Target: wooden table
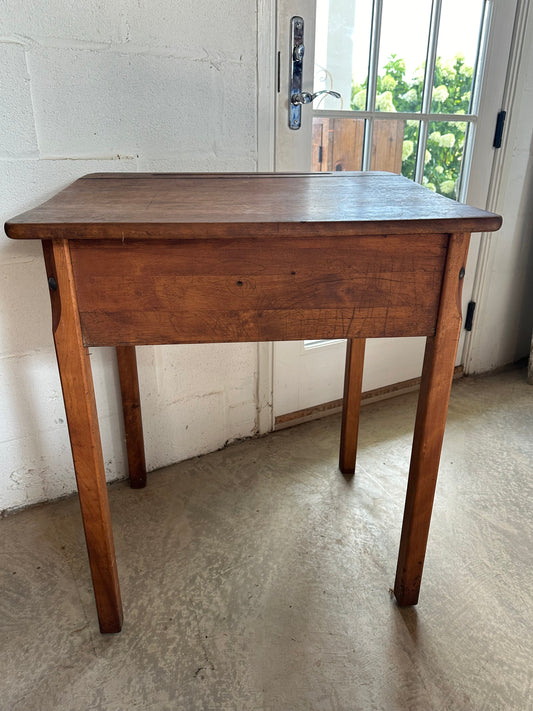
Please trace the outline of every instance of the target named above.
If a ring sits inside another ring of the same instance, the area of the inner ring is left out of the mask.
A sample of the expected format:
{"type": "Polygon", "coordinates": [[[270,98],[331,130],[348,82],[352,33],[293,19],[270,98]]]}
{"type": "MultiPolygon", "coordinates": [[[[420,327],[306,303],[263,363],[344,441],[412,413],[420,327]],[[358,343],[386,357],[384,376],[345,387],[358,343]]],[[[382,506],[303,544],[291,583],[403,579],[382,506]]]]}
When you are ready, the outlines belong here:
{"type": "Polygon", "coordinates": [[[453,372],[461,324],[461,290],[470,232],[498,230],[501,217],[443,198],[402,177],[386,173],[261,174],[92,174],[81,178],[46,203],[7,222],[5,231],[14,239],[42,239],[52,306],[52,324],[101,632],[121,631],[122,611],[88,346],[117,346],[131,486],[144,486],[146,477],[135,347],[142,344],[261,341],[348,338],[339,465],[344,474],[354,473],[365,337],[427,336],[395,586],[396,599],[400,605],[417,604],[453,372]]]}

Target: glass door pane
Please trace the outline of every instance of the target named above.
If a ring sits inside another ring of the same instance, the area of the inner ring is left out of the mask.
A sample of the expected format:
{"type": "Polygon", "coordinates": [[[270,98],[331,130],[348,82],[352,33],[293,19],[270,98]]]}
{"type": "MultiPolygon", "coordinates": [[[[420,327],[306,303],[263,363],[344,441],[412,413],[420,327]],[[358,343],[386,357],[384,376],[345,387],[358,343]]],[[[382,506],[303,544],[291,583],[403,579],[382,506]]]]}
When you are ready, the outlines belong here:
{"type": "Polygon", "coordinates": [[[315,172],[334,171],[360,171],[362,167],[362,161],[365,119],[351,118],[332,118],[313,116],[312,159],[311,170],[315,172]]]}
{"type": "Polygon", "coordinates": [[[476,115],[470,111],[477,105],[471,93],[477,90],[476,79],[487,0],[401,0],[317,0],[317,17],[315,37],[315,90],[330,89],[342,92],[342,100],[321,96],[313,106],[313,153],[312,170],[385,170],[402,174],[440,193],[459,199],[464,195],[471,151],[466,149],[469,140],[474,140],[476,115]]]}
{"type": "Polygon", "coordinates": [[[467,122],[448,122],[434,121],[429,123],[429,129],[425,157],[423,184],[430,189],[453,199],[457,199],[459,194],[463,155],[467,129],[467,122]]]}
{"type": "Polygon", "coordinates": [[[370,170],[381,170],[401,174],[410,179],[414,178],[415,163],[417,148],[419,122],[400,119],[376,119],[373,124],[371,153],[370,160],[370,170]]]}
{"type": "MultiPolygon", "coordinates": [[[[383,0],[382,8],[375,110],[380,111],[404,111],[417,112],[421,111],[422,99],[421,86],[428,47],[432,0],[383,0]],[[403,108],[406,102],[409,108],[403,108]],[[419,88],[415,93],[413,87],[419,88]]],[[[368,106],[370,111],[374,107],[368,106]]]]}
{"type": "Polygon", "coordinates": [[[316,5],[315,64],[314,81],[314,92],[332,89],[341,93],[342,101],[328,97],[318,98],[315,108],[331,110],[355,110],[352,98],[353,82],[366,86],[369,65],[368,60],[370,48],[373,0],[317,0],[316,5]]]}
{"type": "Polygon", "coordinates": [[[431,112],[452,114],[469,113],[475,70],[478,57],[479,41],[485,5],[484,0],[442,0],[436,61],[431,108],[431,112]]]}
{"type": "MultiPolygon", "coordinates": [[[[331,118],[317,116],[313,118],[312,155],[311,171],[315,172],[334,171],[358,171],[362,169],[363,146],[365,129],[365,120],[356,118],[331,118]]],[[[419,122],[400,119],[396,120],[375,120],[373,129],[370,165],[370,170],[380,170],[402,174],[413,180],[416,154],[419,122]]]]}

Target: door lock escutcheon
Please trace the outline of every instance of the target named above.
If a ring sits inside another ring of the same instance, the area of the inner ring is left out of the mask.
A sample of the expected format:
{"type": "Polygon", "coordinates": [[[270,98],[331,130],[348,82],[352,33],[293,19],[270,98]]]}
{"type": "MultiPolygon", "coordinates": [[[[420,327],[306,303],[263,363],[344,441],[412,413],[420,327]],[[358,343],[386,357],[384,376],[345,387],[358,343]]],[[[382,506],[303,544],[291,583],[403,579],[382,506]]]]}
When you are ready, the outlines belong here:
{"type": "Polygon", "coordinates": [[[290,45],[291,49],[290,71],[289,92],[289,129],[298,130],[301,125],[301,109],[302,105],[311,103],[317,96],[326,94],[340,99],[342,97],[338,92],[329,90],[323,90],[313,93],[302,90],[303,63],[305,50],[304,41],[304,21],[302,17],[298,16],[291,17],[290,45]]]}

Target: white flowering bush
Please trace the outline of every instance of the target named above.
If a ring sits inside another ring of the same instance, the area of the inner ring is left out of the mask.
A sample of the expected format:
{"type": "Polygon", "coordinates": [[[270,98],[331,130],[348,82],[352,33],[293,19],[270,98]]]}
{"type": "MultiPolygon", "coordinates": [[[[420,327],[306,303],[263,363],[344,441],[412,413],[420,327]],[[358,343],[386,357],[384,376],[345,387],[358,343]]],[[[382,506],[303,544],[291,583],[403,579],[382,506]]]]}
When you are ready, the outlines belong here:
{"type": "MultiPolygon", "coordinates": [[[[467,125],[463,122],[447,121],[436,121],[431,123],[424,160],[424,184],[430,189],[453,198],[457,196],[457,187],[460,177],[462,156],[467,125]]],[[[421,110],[424,76],[424,66],[418,67],[411,79],[406,79],[405,61],[392,54],[377,82],[376,107],[377,111],[417,113],[421,110]]],[[[464,114],[469,112],[470,105],[473,69],[465,65],[465,57],[459,54],[452,59],[437,58],[436,62],[431,105],[432,113],[464,114]]],[[[418,122],[409,120],[405,125],[404,140],[402,148],[402,173],[410,178],[414,177],[418,137],[418,122]]],[[[361,84],[352,83],[351,110],[362,110],[366,108],[367,90],[366,81],[361,84]]]]}
{"type": "Polygon", "coordinates": [[[414,142],[411,140],[405,140],[403,141],[402,150],[402,162],[406,161],[413,153],[414,151],[414,142]]]}
{"type": "Polygon", "coordinates": [[[391,91],[384,91],[376,97],[376,109],[380,111],[395,112],[396,110],[393,101],[393,96],[391,91]]]}
{"type": "Polygon", "coordinates": [[[434,88],[432,96],[432,101],[440,104],[444,103],[448,98],[449,94],[448,90],[445,85],[441,85],[434,88]]]}

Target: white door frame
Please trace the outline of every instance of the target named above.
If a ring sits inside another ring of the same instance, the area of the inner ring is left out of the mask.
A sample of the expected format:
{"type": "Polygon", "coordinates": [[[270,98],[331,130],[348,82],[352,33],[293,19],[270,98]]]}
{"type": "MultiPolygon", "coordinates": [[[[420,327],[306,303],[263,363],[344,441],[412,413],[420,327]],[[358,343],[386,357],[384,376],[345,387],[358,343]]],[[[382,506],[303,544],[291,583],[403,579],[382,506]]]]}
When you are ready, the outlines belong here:
{"type": "MultiPolygon", "coordinates": [[[[513,22],[513,35],[507,64],[503,68],[506,72],[505,86],[500,109],[507,111],[507,126],[510,126],[510,117],[513,113],[519,76],[519,71],[527,28],[528,13],[531,5],[530,0],[518,0],[514,19],[510,18],[513,22]]],[[[472,298],[480,314],[484,313],[482,306],[486,300],[486,295],[495,252],[492,233],[483,233],[480,237],[480,245],[472,290],[472,298]]],[[[490,168],[490,183],[485,208],[490,211],[497,212],[501,194],[502,181],[509,145],[509,130],[504,130],[501,149],[494,152],[490,168]]],[[[464,373],[477,372],[475,353],[483,339],[483,329],[490,326],[483,317],[474,322],[474,329],[466,334],[463,352],[464,373]]],[[[486,67],[489,72],[492,67],[486,67]]]]}
{"type": "MultiPolygon", "coordinates": [[[[275,99],[277,76],[276,38],[277,34],[277,0],[258,0],[257,11],[257,144],[257,171],[262,172],[274,171],[275,143],[275,130],[276,104],[275,99]]],[[[273,399],[273,343],[257,343],[257,380],[256,403],[257,413],[256,428],[258,435],[274,430],[273,399]]]]}

